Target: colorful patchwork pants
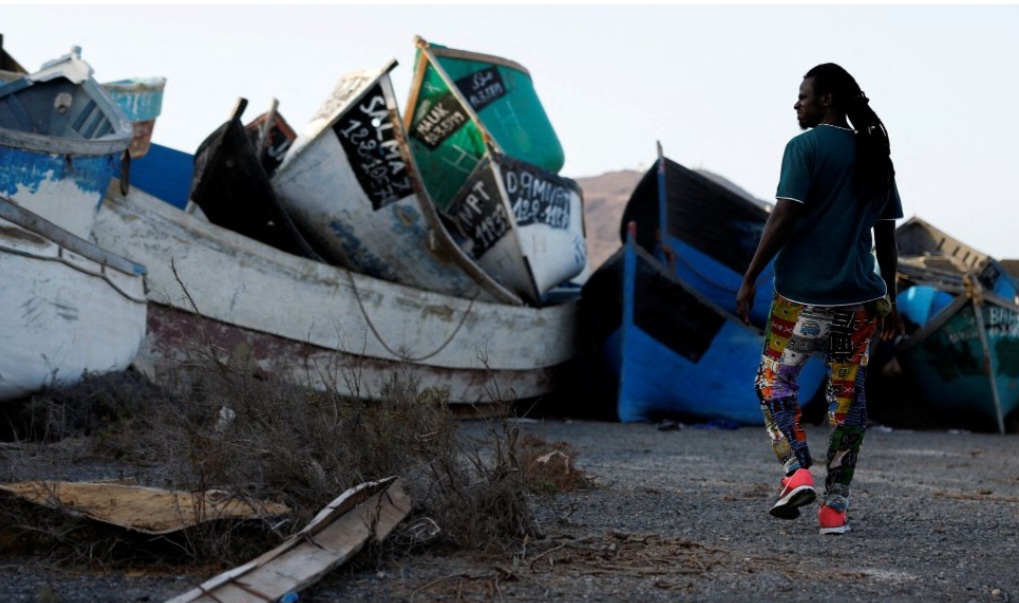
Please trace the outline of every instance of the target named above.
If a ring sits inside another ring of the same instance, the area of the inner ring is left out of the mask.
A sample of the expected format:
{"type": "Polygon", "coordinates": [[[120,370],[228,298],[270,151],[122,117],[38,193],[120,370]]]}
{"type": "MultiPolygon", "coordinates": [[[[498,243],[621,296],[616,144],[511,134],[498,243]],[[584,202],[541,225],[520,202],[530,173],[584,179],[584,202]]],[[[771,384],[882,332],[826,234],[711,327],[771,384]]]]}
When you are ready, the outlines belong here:
{"type": "Polygon", "coordinates": [[[812,462],[805,432],[801,426],[801,410],[798,399],[799,389],[797,380],[805,364],[815,352],[824,354],[827,368],[827,385],[828,421],[832,428],[826,460],[825,503],[839,510],[847,509],[849,492],[858,454],[864,439],[867,420],[866,402],[864,385],[871,341],[876,329],[876,316],[863,305],[829,307],[811,306],[795,303],[776,294],[772,305],[761,362],[755,385],[774,451],[788,474],[799,468],[809,468],[812,462]]]}

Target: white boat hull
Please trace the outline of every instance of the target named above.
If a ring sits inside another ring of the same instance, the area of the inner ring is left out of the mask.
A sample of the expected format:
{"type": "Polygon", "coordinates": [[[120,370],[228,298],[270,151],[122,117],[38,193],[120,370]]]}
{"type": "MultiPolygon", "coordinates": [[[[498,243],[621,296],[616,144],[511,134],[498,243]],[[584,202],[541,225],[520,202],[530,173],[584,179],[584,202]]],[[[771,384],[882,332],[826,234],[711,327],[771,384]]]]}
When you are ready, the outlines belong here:
{"type": "Polygon", "coordinates": [[[130,263],[126,272],[113,266],[108,255],[86,241],[72,238],[65,232],[7,201],[0,199],[0,392],[0,401],[16,399],[48,387],[72,385],[82,380],[84,374],[123,370],[130,365],[145,334],[147,309],[144,287],[144,268],[130,263]]]}
{"type": "Polygon", "coordinates": [[[533,304],[540,306],[549,291],[581,273],[587,265],[583,209],[581,191],[575,182],[501,155],[491,155],[480,163],[460,194],[455,198],[447,212],[455,223],[459,233],[462,247],[483,269],[510,289],[519,293],[533,304]]]}
{"type": "Polygon", "coordinates": [[[500,402],[543,395],[555,388],[555,373],[575,354],[576,302],[539,309],[484,302],[426,291],[359,274],[282,252],[187,214],[136,189],[122,197],[115,183],[109,190],[94,230],[100,244],[148,264],[149,299],[152,303],[149,340],[139,355],[158,377],[204,342],[212,342],[226,356],[244,357],[254,363],[257,370],[286,377],[310,386],[335,388],[342,393],[372,400],[384,396],[394,377],[411,380],[421,387],[442,387],[449,391],[451,402],[481,403],[500,402]]]}
{"type": "Polygon", "coordinates": [[[324,106],[295,141],[271,181],[282,205],[301,230],[329,259],[361,273],[431,291],[482,300],[520,303],[518,297],[503,289],[464,255],[446,234],[436,215],[431,222],[418,196],[419,186],[413,163],[406,154],[405,137],[388,72],[396,62],[383,69],[354,72],[343,77],[324,106]]]}

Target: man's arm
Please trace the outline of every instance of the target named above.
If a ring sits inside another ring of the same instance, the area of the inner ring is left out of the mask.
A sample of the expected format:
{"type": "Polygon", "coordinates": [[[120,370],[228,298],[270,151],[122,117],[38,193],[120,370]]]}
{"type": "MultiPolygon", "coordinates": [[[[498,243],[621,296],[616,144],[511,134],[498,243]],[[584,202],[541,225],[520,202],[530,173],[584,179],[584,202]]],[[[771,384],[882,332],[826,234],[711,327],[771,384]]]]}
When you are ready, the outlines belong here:
{"type": "Polygon", "coordinates": [[[802,203],[786,199],[778,199],[765,225],[758,247],[744,276],[743,281],[737,295],[737,314],[745,323],[750,324],[749,313],[752,307],[756,291],[756,282],[761,273],[786,243],[798,219],[803,207],[802,203]]]}
{"type": "Polygon", "coordinates": [[[874,225],[875,248],[880,274],[885,282],[891,304],[891,311],[881,322],[880,340],[889,341],[900,335],[903,335],[905,331],[903,322],[897,311],[897,263],[898,259],[894,220],[880,220],[874,225]]]}

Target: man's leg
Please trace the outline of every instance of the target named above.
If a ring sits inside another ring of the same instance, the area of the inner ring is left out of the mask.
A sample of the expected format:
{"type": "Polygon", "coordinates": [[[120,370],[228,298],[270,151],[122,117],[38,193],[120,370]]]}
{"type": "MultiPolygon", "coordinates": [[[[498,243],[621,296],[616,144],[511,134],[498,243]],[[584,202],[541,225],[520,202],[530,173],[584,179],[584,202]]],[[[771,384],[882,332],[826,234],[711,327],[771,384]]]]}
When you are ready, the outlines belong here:
{"type": "Polygon", "coordinates": [[[765,344],[755,384],[765,422],[774,450],[785,471],[786,477],[782,480],[780,493],[770,511],[771,515],[783,519],[793,519],[799,516],[799,507],[813,502],[816,496],[809,468],[812,463],[805,433],[801,425],[802,414],[798,401],[799,387],[796,380],[824,332],[823,325],[803,318],[809,314],[809,308],[776,295],[772,307],[765,339],[765,344]]]}
{"type": "Polygon", "coordinates": [[[819,516],[823,533],[841,533],[848,530],[845,514],[849,504],[849,492],[859,452],[864,441],[867,419],[865,384],[870,342],[876,330],[876,319],[862,307],[832,310],[832,324],[826,361],[829,369],[829,387],[827,391],[828,416],[831,432],[826,460],[827,474],[825,482],[824,505],[819,516]]]}
{"type": "Polygon", "coordinates": [[[788,477],[798,469],[808,469],[812,463],[806,436],[801,424],[802,413],[798,400],[799,387],[797,381],[803,367],[827,330],[825,325],[812,318],[810,308],[775,295],[765,337],[765,344],[755,383],[755,387],[760,401],[766,429],[769,434],[773,448],[788,477]]]}

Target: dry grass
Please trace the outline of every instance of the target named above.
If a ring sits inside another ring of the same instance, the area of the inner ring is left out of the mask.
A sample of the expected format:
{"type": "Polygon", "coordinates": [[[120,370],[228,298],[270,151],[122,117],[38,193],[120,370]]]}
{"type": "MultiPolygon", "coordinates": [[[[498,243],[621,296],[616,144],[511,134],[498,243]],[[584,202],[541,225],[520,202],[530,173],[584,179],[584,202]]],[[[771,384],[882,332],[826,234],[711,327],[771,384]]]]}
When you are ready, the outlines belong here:
{"type": "MultiPolygon", "coordinates": [[[[286,504],[294,513],[285,521],[267,517],[246,522],[211,522],[166,537],[152,538],[101,526],[61,513],[3,499],[0,517],[0,549],[13,554],[30,553],[73,564],[109,567],[144,564],[233,565],[246,561],[302,527],[323,506],[352,485],[396,475],[405,479],[416,508],[401,529],[382,545],[372,545],[358,562],[371,563],[425,546],[500,554],[542,534],[532,509],[534,505],[555,504],[555,494],[587,486],[587,478],[573,465],[574,455],[566,444],[519,436],[510,419],[490,419],[485,438],[464,437],[442,391],[419,389],[395,378],[383,401],[370,402],[344,397],[329,391],[311,391],[280,380],[258,378],[218,361],[211,354],[197,362],[187,385],[170,390],[156,387],[132,372],[89,379],[75,388],[48,391],[6,411],[3,458],[0,480],[69,479],[66,468],[112,473],[100,477],[135,477],[147,485],[198,492],[215,488],[250,502],[268,501],[286,504]]],[[[561,517],[570,510],[553,509],[561,517]]]]}

